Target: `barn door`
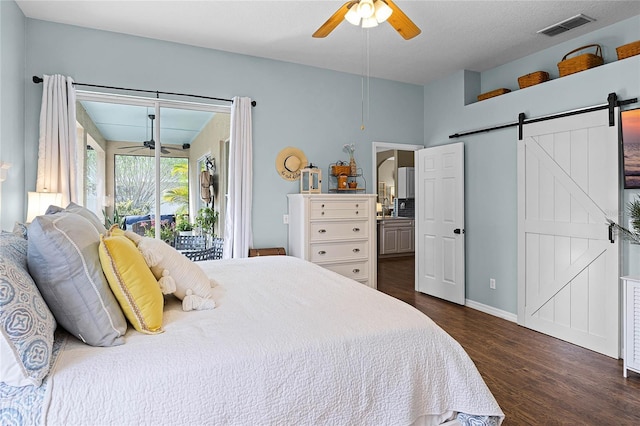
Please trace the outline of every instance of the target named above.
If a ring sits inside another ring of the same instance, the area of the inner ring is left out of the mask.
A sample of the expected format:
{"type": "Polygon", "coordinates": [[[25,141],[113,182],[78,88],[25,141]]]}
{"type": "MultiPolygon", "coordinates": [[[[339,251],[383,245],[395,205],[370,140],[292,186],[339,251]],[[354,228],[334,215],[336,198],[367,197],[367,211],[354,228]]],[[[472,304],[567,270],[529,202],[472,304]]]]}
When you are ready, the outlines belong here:
{"type": "Polygon", "coordinates": [[[618,222],[619,203],[618,196],[618,139],[617,112],[615,126],[610,127],[608,111],[603,110],[524,125],[523,141],[518,141],[518,323],[524,326],[615,358],[619,356],[619,245],[610,241],[607,218],[618,222]]]}

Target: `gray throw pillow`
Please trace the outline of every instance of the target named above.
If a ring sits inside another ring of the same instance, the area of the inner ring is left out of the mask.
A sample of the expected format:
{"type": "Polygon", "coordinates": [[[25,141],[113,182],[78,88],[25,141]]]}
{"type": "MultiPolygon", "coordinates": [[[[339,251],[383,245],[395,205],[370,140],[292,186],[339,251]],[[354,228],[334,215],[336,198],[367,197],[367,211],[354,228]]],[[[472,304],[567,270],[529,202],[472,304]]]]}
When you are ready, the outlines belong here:
{"type": "Polygon", "coordinates": [[[107,231],[104,225],[95,214],[90,210],[86,208],[75,203],[71,202],[66,208],[65,211],[68,212],[75,213],[81,216],[90,221],[99,233],[104,233],[107,231]]]}
{"type": "Polygon", "coordinates": [[[123,336],[127,328],[127,323],[119,305],[113,294],[103,273],[98,252],[100,235],[94,224],[82,216],[66,211],[50,215],[39,216],[29,225],[28,254],[27,258],[29,270],[41,293],[59,324],[72,334],[87,344],[94,346],[114,346],[124,343],[123,336]]]}

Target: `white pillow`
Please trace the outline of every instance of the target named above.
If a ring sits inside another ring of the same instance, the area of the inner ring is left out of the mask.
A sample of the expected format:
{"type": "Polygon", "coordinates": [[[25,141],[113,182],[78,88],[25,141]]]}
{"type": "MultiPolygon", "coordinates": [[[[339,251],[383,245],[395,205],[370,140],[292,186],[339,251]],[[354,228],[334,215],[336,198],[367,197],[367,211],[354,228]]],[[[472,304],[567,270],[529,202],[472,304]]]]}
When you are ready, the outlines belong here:
{"type": "Polygon", "coordinates": [[[140,236],[130,231],[125,231],[125,235],[135,243],[154,275],[159,281],[168,275],[175,281],[175,291],[171,292],[182,301],[183,299],[183,310],[187,311],[194,309],[201,310],[214,308],[215,304],[212,298],[211,287],[216,284],[211,281],[200,267],[165,242],[154,238],[140,236]],[[195,303],[191,299],[198,299],[195,303]]]}

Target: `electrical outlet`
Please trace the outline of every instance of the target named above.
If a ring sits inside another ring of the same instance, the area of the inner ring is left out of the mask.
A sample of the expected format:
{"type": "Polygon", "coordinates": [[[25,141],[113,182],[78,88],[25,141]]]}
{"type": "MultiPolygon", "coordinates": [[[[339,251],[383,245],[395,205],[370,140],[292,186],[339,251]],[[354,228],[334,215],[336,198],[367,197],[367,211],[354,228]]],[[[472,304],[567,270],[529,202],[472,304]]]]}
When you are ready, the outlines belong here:
{"type": "Polygon", "coordinates": [[[283,217],[283,224],[288,224],[289,222],[289,218],[288,214],[284,214],[283,217]]]}
{"type": "Polygon", "coordinates": [[[490,289],[496,289],[496,280],[494,278],[490,278],[490,289]]]}

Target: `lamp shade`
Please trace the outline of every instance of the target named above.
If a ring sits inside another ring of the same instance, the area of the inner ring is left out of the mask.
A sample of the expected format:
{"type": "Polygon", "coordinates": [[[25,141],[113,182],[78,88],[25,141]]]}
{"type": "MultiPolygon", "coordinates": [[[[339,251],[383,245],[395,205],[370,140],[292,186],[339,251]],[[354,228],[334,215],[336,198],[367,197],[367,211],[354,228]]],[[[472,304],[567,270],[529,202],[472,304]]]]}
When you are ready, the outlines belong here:
{"type": "Polygon", "coordinates": [[[375,17],[369,17],[367,18],[363,18],[362,23],[362,28],[372,28],[377,26],[378,24],[378,22],[375,17]]]}
{"type": "Polygon", "coordinates": [[[359,15],[364,19],[372,17],[374,15],[375,9],[373,2],[373,0],[360,0],[360,1],[357,6],[359,15]]]}
{"type": "Polygon", "coordinates": [[[359,26],[361,18],[357,10],[357,5],[353,5],[348,11],[345,15],[345,19],[350,23],[353,25],[359,26]]]}
{"type": "Polygon", "coordinates": [[[62,193],[42,192],[28,192],[28,206],[26,223],[30,223],[34,220],[36,216],[44,214],[50,205],[59,205],[62,201],[62,193]]]}
{"type": "Polygon", "coordinates": [[[345,15],[345,19],[350,23],[357,26],[361,24],[363,28],[371,28],[376,26],[380,23],[385,22],[391,15],[393,11],[384,1],[380,0],[375,1],[371,0],[359,0],[359,2],[354,4],[350,7],[345,15]]]}
{"type": "Polygon", "coordinates": [[[378,23],[384,22],[392,15],[393,11],[383,0],[379,0],[375,2],[375,17],[378,23]]]}

